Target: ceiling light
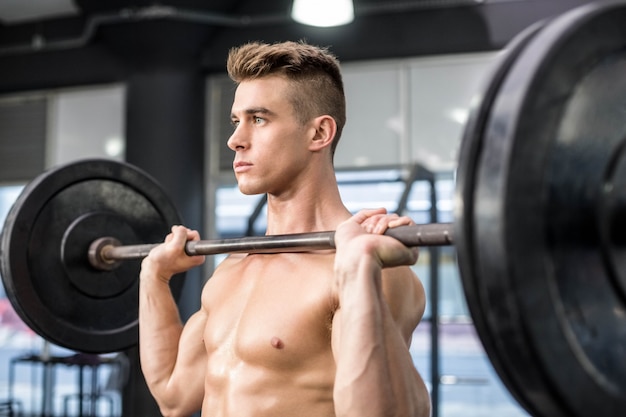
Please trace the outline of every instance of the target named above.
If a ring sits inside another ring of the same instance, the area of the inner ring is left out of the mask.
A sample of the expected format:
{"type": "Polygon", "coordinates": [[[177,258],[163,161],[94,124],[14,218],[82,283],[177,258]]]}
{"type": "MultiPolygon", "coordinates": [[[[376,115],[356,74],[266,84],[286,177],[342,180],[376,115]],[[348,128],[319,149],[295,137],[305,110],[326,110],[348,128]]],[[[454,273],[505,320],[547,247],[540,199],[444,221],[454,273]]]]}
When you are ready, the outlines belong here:
{"type": "Polygon", "coordinates": [[[308,25],[322,27],[327,27],[343,25],[351,22],[354,18],[354,9],[352,0],[294,0],[291,13],[292,18],[297,22],[308,25]]]}

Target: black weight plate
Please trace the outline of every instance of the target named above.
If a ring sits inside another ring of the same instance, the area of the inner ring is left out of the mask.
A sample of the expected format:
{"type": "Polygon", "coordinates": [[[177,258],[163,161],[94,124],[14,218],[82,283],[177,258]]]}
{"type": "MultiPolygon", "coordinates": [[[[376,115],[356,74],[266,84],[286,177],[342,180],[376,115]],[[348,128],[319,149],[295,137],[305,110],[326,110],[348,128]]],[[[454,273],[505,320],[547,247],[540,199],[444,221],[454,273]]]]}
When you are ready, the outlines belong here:
{"type": "MultiPolygon", "coordinates": [[[[3,230],[1,244],[1,274],[8,298],[24,322],[45,339],[72,350],[95,353],[119,351],[134,345],[138,342],[138,280],[140,260],[125,261],[113,271],[97,271],[89,264],[87,255],[90,242],[102,236],[115,237],[125,244],[155,243],[161,241],[173,224],[180,224],[179,214],[158,184],[144,172],[128,164],[107,160],[83,160],[55,168],[43,173],[26,186],[8,214],[3,230]]],[[[178,276],[171,284],[176,299],[180,294],[182,280],[178,276]]]]}
{"type": "Polygon", "coordinates": [[[469,306],[484,346],[502,380],[527,411],[535,416],[622,416],[626,407],[626,311],[624,292],[623,249],[616,246],[624,240],[615,228],[623,224],[624,181],[618,175],[623,172],[623,150],[626,132],[626,2],[590,3],[554,19],[532,38],[508,72],[493,103],[473,167],[466,167],[462,174],[472,178],[461,191],[465,197],[457,239],[462,241],[459,260],[469,306]]]}
{"type": "Polygon", "coordinates": [[[483,150],[485,133],[494,102],[498,96],[502,83],[513,65],[530,40],[542,29],[546,22],[541,21],[528,28],[515,37],[507,46],[504,52],[498,59],[479,99],[475,100],[463,133],[463,137],[458,164],[455,194],[457,203],[455,211],[454,234],[454,242],[466,298],[473,321],[485,350],[503,382],[521,404],[524,400],[516,394],[519,389],[514,385],[516,381],[506,372],[501,371],[505,366],[496,352],[500,349],[498,337],[492,333],[487,320],[491,306],[482,302],[480,277],[477,272],[476,251],[480,249],[480,242],[475,247],[474,236],[474,193],[476,186],[476,173],[483,150]]]}

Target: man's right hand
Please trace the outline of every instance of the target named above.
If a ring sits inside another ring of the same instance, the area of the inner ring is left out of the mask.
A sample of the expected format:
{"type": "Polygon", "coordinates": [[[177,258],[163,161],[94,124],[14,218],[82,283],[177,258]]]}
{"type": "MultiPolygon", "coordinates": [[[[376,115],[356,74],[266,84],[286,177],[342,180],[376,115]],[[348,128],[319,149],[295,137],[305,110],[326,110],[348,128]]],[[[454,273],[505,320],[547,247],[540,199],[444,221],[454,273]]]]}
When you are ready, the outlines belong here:
{"type": "Polygon", "coordinates": [[[198,231],[189,229],[183,226],[173,226],[170,233],[165,238],[164,243],[159,245],[150,251],[149,255],[142,261],[142,278],[150,276],[154,277],[168,284],[172,276],[203,264],[205,260],[206,256],[190,256],[185,253],[185,245],[187,241],[194,240],[199,240],[200,236],[198,231]]]}

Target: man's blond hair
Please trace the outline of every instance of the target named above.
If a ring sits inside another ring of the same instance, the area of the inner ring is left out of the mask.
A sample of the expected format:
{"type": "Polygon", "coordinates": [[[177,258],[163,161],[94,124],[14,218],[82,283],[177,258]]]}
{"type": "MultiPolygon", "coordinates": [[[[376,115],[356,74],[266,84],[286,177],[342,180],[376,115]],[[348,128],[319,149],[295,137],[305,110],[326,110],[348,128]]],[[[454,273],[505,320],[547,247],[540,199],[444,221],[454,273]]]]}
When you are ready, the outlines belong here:
{"type": "Polygon", "coordinates": [[[346,121],[345,98],[339,61],[328,49],[299,42],[287,42],[271,44],[253,42],[231,49],[227,62],[227,70],[231,79],[237,83],[270,75],[280,75],[285,77],[293,83],[289,99],[292,104],[297,119],[303,124],[318,116],[329,115],[334,119],[337,125],[337,131],[331,147],[331,154],[333,156],[346,121]]]}

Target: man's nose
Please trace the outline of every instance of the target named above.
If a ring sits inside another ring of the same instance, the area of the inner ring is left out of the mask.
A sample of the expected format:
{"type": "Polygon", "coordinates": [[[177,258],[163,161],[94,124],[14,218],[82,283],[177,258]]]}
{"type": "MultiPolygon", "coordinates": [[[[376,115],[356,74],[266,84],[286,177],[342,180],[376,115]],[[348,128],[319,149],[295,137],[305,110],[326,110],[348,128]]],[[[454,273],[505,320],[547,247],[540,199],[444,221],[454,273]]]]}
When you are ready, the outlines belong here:
{"type": "Polygon", "coordinates": [[[227,146],[234,151],[238,150],[243,149],[247,146],[247,141],[241,125],[238,125],[233,132],[227,142],[227,146]]]}

